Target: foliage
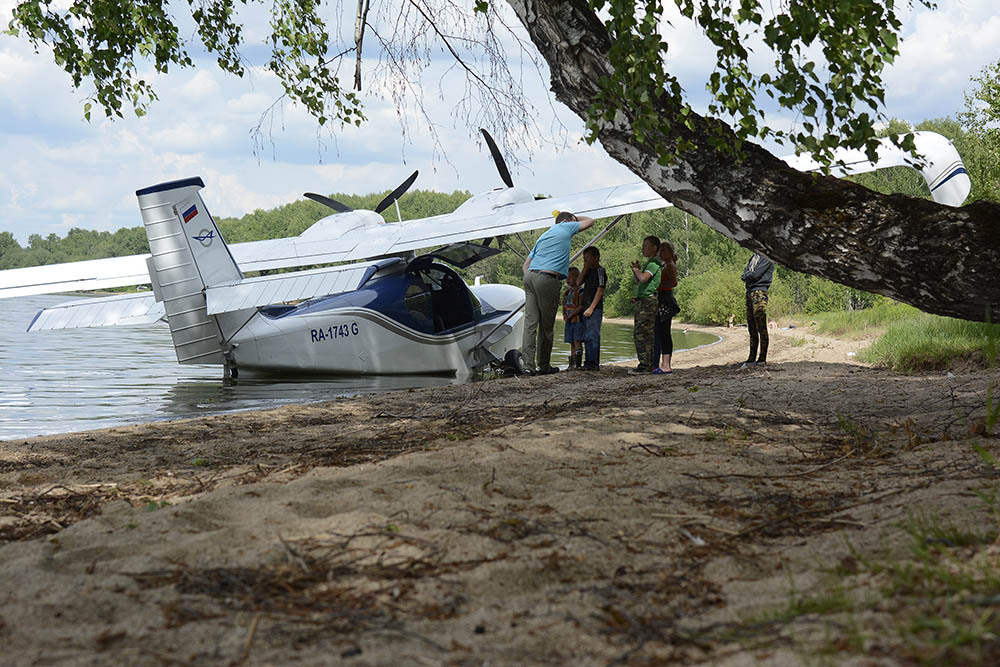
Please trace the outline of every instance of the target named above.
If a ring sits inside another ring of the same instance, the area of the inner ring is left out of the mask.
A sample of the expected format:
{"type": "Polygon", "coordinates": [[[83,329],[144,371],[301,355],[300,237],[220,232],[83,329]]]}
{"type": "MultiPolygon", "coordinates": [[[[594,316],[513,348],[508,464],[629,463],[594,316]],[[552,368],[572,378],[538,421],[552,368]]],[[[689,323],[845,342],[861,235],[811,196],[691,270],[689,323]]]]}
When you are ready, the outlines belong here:
{"type": "MultiPolygon", "coordinates": [[[[719,125],[709,139],[715,147],[734,153],[745,140],[757,138],[792,144],[827,163],[836,145],[865,146],[874,158],[876,125],[884,102],[882,72],[898,54],[899,11],[895,2],[823,0],[775,5],[756,0],[672,1],[681,17],[696,24],[716,49],[716,66],[706,82],[709,115],[732,125],[736,144],[732,146],[719,125]],[[789,130],[775,129],[764,123],[764,95],[782,108],[795,111],[802,123],[789,130]],[[750,36],[759,37],[763,44],[751,59],[750,36]]],[[[321,125],[331,120],[356,125],[365,120],[359,96],[361,52],[366,30],[378,38],[380,68],[394,83],[382,92],[399,107],[420,94],[419,76],[436,48],[447,51],[480,99],[481,114],[522,127],[532,123],[529,104],[520,92],[520,78],[509,71],[502,38],[513,34],[495,2],[476,2],[472,7],[442,0],[413,0],[400,6],[379,2],[371,15],[359,5],[354,35],[337,35],[340,18],[327,17],[328,6],[315,0],[243,0],[242,4],[270,5],[270,53],[265,66],[279,79],[287,97],[304,107],[321,125]],[[339,78],[343,59],[353,52],[357,57],[353,86],[339,78]]],[[[195,65],[189,50],[203,50],[214,56],[221,71],[245,77],[245,35],[235,0],[189,1],[185,14],[159,0],[72,0],[69,5],[23,0],[16,5],[7,32],[51,48],[54,61],[69,74],[76,88],[90,83],[94,88],[83,110],[88,119],[93,101],[110,117],[119,116],[127,103],[141,116],[157,96],[141,67],[148,62],[157,73],[195,65]]],[[[663,27],[670,24],[664,0],[588,0],[594,22],[604,23],[613,73],[603,77],[587,118],[592,141],[600,124],[625,111],[636,141],[660,146],[660,161],[665,164],[692,145],[690,139],[663,142],[679,128],[693,129],[696,117],[677,78],[665,69],[670,46],[663,27]]],[[[538,67],[536,57],[515,34],[515,47],[538,67]]],[[[468,95],[460,104],[462,115],[471,119],[468,95]]],[[[913,0],[916,4],[933,7],[931,0],[913,0]]],[[[591,25],[592,38],[605,37],[591,25]]],[[[911,138],[903,137],[901,144],[912,148],[911,138]]]]}
{"type": "Polygon", "coordinates": [[[115,232],[100,232],[75,228],[70,230],[64,239],[54,234],[44,237],[34,234],[29,237],[27,247],[22,247],[9,232],[0,232],[0,270],[7,269],[97,258],[140,254],[148,252],[148,245],[144,231],[141,227],[121,228],[115,232]]]}
{"type": "Polygon", "coordinates": [[[740,277],[742,267],[734,268],[717,267],[680,282],[676,291],[676,296],[681,309],[679,316],[680,320],[704,324],[721,324],[727,322],[730,315],[734,315],[736,323],[745,323],[745,287],[740,277]]]}
{"type": "MultiPolygon", "coordinates": [[[[110,117],[121,117],[123,106],[129,104],[140,117],[158,96],[141,68],[150,64],[157,73],[166,74],[172,68],[194,67],[189,51],[192,39],[184,37],[169,4],[158,0],[75,0],[68,5],[26,0],[15,5],[7,34],[26,37],[37,49],[43,44],[50,47],[56,64],[69,74],[77,89],[87,82],[95,87],[83,110],[89,121],[93,101],[110,117]]],[[[273,0],[271,12],[271,57],[266,67],[277,75],[287,94],[324,122],[329,117],[351,124],[362,119],[357,96],[342,88],[328,58],[329,38],[323,21],[316,16],[320,3],[305,1],[273,0]]],[[[188,3],[199,47],[214,55],[221,70],[242,77],[247,72],[240,48],[243,44],[243,27],[237,19],[234,0],[210,0],[188,3]]]]}
{"type": "Polygon", "coordinates": [[[977,86],[971,93],[966,95],[965,110],[959,117],[971,141],[958,146],[969,167],[970,158],[973,165],[968,171],[973,182],[973,198],[997,201],[1000,197],[1000,159],[996,159],[1000,152],[1000,59],[996,62],[983,68],[979,76],[971,78],[977,86]]]}
{"type": "MultiPolygon", "coordinates": [[[[738,143],[756,137],[792,144],[828,162],[837,145],[866,146],[870,157],[875,158],[875,121],[879,119],[883,96],[882,70],[898,55],[897,34],[901,26],[894,2],[821,0],[807,3],[785,3],[779,8],[756,0],[696,2],[692,0],[673,0],[682,16],[697,23],[716,49],[716,66],[706,85],[710,93],[709,116],[730,121],[738,143]],[[787,131],[774,129],[761,122],[764,115],[757,97],[762,92],[784,108],[796,111],[802,119],[801,126],[787,131]],[[772,59],[761,58],[763,73],[754,73],[747,43],[749,34],[761,35],[772,59]],[[810,59],[811,53],[822,52],[822,59],[810,59]]],[[[611,121],[624,108],[629,112],[633,136],[638,143],[662,143],[662,137],[676,135],[679,124],[693,131],[695,114],[687,102],[680,82],[664,68],[670,44],[661,38],[666,3],[661,0],[590,0],[591,7],[604,17],[611,42],[610,59],[615,72],[601,81],[601,93],[589,110],[591,139],[595,138],[600,123],[611,121]],[[676,112],[669,115],[657,111],[656,102],[676,112]]],[[[684,139],[660,154],[662,165],[691,147],[684,139]]],[[[738,146],[726,146],[722,131],[710,139],[715,147],[734,151],[738,146]]],[[[912,149],[912,137],[906,137],[902,145],[912,149]]],[[[920,5],[933,6],[929,0],[916,0],[920,5]]]]}
{"type": "Polygon", "coordinates": [[[808,294],[801,306],[802,311],[806,313],[817,313],[830,311],[853,310],[859,310],[871,307],[876,300],[876,296],[856,289],[847,287],[816,276],[807,276],[807,288],[804,293],[808,294]]]}
{"type": "MultiPolygon", "coordinates": [[[[109,118],[121,117],[127,108],[142,117],[157,98],[154,83],[158,75],[198,65],[203,54],[214,58],[219,70],[240,78],[250,76],[257,64],[276,76],[284,92],[270,107],[261,109],[261,121],[252,134],[261,149],[266,119],[287,100],[305,109],[320,126],[359,126],[366,120],[361,95],[364,36],[369,33],[377,40],[367,88],[403,109],[421,111],[435,140],[437,119],[430,117],[424,107],[422,78],[437,50],[446,50],[466,79],[465,93],[455,114],[469,119],[470,126],[527,127],[533,125],[534,107],[521,93],[521,74],[512,72],[506,59],[509,47],[521,48],[521,63],[537,65],[538,53],[530,51],[490,3],[478,3],[475,8],[445,0],[365,3],[357,7],[355,30],[349,32],[340,7],[313,0],[192,0],[176,3],[154,0],[71,0],[55,3],[50,0],[20,0],[15,6],[5,33],[28,40],[38,52],[49,51],[56,65],[68,73],[74,87],[85,91],[83,114],[89,121],[96,106],[109,118]],[[245,29],[244,21],[260,15],[262,8],[269,16],[261,52],[255,30],[245,29]],[[351,58],[355,61],[354,78],[343,77],[351,58]],[[262,63],[250,62],[249,55],[264,54],[262,63]]],[[[518,142],[514,136],[502,140],[518,142]]]]}

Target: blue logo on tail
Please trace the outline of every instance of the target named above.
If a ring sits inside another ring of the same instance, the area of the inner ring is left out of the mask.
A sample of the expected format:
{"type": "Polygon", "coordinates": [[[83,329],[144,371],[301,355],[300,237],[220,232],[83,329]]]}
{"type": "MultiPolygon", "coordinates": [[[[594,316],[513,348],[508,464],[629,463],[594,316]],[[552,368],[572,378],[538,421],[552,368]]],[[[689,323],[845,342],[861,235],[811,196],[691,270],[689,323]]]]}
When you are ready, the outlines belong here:
{"type": "Polygon", "coordinates": [[[192,236],[191,238],[195,240],[200,242],[204,247],[209,247],[212,243],[213,238],[214,240],[214,230],[203,229],[198,236],[192,236]]]}

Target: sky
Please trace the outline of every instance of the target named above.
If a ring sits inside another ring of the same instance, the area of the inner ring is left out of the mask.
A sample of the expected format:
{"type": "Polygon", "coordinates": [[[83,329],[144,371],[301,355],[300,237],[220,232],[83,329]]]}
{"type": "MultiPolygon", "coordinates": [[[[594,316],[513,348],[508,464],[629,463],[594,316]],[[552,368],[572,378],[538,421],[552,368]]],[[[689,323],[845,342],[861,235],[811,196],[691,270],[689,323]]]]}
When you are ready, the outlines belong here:
{"type": "MultiPolygon", "coordinates": [[[[287,103],[269,119],[263,147],[251,135],[263,112],[281,95],[278,81],[260,67],[265,61],[266,15],[247,15],[250,46],[244,53],[254,67],[243,80],[224,74],[208,59],[196,59],[196,67],[152,77],[159,97],[145,117],[108,120],[96,109],[89,123],[82,115],[89,88],[76,89],[44,50],[37,55],[26,40],[0,34],[0,231],[9,231],[24,245],[31,234],[64,236],[72,227],[110,231],[141,224],[134,194],[136,189],[174,179],[200,175],[207,185],[201,194],[215,216],[239,216],[259,208],[273,208],[301,198],[303,192],[367,194],[393,188],[415,169],[421,170],[414,189],[480,192],[501,185],[488,152],[476,132],[477,109],[456,108],[463,86],[447,59],[437,53],[423,77],[425,106],[435,131],[428,131],[427,120],[408,106],[399,111],[393,103],[367,93],[372,80],[366,80],[364,99],[368,121],[361,126],[318,132],[315,121],[301,109],[287,103]]],[[[994,15],[995,0],[943,0],[935,12],[918,5],[905,11],[900,56],[886,73],[886,116],[916,122],[960,113],[972,78],[1000,54],[1000,14],[994,15]]],[[[635,181],[636,177],[597,146],[583,144],[584,123],[547,93],[548,82],[527,64],[522,74],[533,109],[533,133],[508,138],[517,155],[507,155],[515,184],[533,192],[557,195],[635,181]]],[[[704,83],[714,63],[713,49],[691,24],[679,18],[663,28],[671,47],[667,66],[679,78],[697,107],[705,105],[704,83]]],[[[341,11],[344,34],[353,34],[352,2],[330,1],[327,12],[341,11]]],[[[377,65],[378,53],[369,37],[364,54],[366,79],[377,65]]],[[[6,25],[14,0],[0,0],[0,23],[6,25]]],[[[768,118],[773,125],[788,125],[793,117],[778,113],[768,118]]],[[[523,60],[508,38],[511,63],[523,60]]]]}

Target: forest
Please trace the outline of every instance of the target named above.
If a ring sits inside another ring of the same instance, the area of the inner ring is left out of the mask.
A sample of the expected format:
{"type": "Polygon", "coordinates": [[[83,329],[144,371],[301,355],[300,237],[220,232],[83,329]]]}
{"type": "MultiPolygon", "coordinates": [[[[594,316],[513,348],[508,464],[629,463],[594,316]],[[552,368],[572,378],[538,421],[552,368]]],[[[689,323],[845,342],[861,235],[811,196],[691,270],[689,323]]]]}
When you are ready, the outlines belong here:
{"type": "MultiPolygon", "coordinates": [[[[606,317],[630,317],[633,280],[628,265],[639,256],[642,237],[654,235],[673,244],[678,257],[680,320],[704,324],[722,324],[733,314],[737,323],[743,322],[743,285],[739,277],[750,252],[686,213],[670,208],[630,216],[598,242],[610,282],[605,304],[606,317]]],[[[149,249],[141,225],[108,233],[74,228],[64,237],[31,235],[23,248],[9,231],[0,232],[0,269],[5,269],[144,253],[149,249]]],[[[770,293],[769,315],[774,318],[834,311],[853,311],[869,308],[888,299],[813,276],[795,272],[778,265],[770,293]]],[[[911,129],[935,131],[953,140],[964,160],[974,187],[968,201],[982,199],[1000,201],[999,168],[991,135],[967,127],[956,119],[926,121],[912,127],[901,121],[892,121],[884,132],[902,133],[911,129]]],[[[271,210],[257,210],[238,218],[217,218],[221,232],[229,243],[295,236],[331,211],[311,200],[299,200],[271,210]]],[[[471,282],[477,274],[488,282],[520,284],[522,258],[541,232],[522,234],[523,243],[515,237],[506,238],[503,252],[470,268],[465,277],[471,282]]],[[[399,200],[403,220],[449,213],[471,195],[467,192],[440,193],[414,189],[399,200]]],[[[917,172],[904,168],[892,168],[851,178],[878,192],[930,197],[926,184],[917,172]]],[[[388,192],[361,195],[334,193],[330,196],[353,208],[372,209],[388,192]]],[[[575,250],[606,225],[601,221],[574,243],[575,250]]],[[[386,213],[391,222],[393,210],[386,213]]]]}

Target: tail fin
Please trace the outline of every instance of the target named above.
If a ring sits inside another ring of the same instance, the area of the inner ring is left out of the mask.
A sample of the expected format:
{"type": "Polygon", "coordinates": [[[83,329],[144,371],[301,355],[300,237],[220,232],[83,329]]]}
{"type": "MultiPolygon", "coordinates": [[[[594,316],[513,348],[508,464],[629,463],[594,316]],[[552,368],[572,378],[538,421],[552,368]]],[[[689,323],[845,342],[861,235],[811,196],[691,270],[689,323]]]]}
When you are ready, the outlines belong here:
{"type": "Polygon", "coordinates": [[[201,178],[195,177],[156,185],[136,191],[139,205],[152,255],[147,261],[156,299],[163,303],[179,363],[225,363],[226,336],[217,318],[207,314],[205,287],[239,280],[243,277],[222,236],[198,192],[205,186],[201,178]]]}

